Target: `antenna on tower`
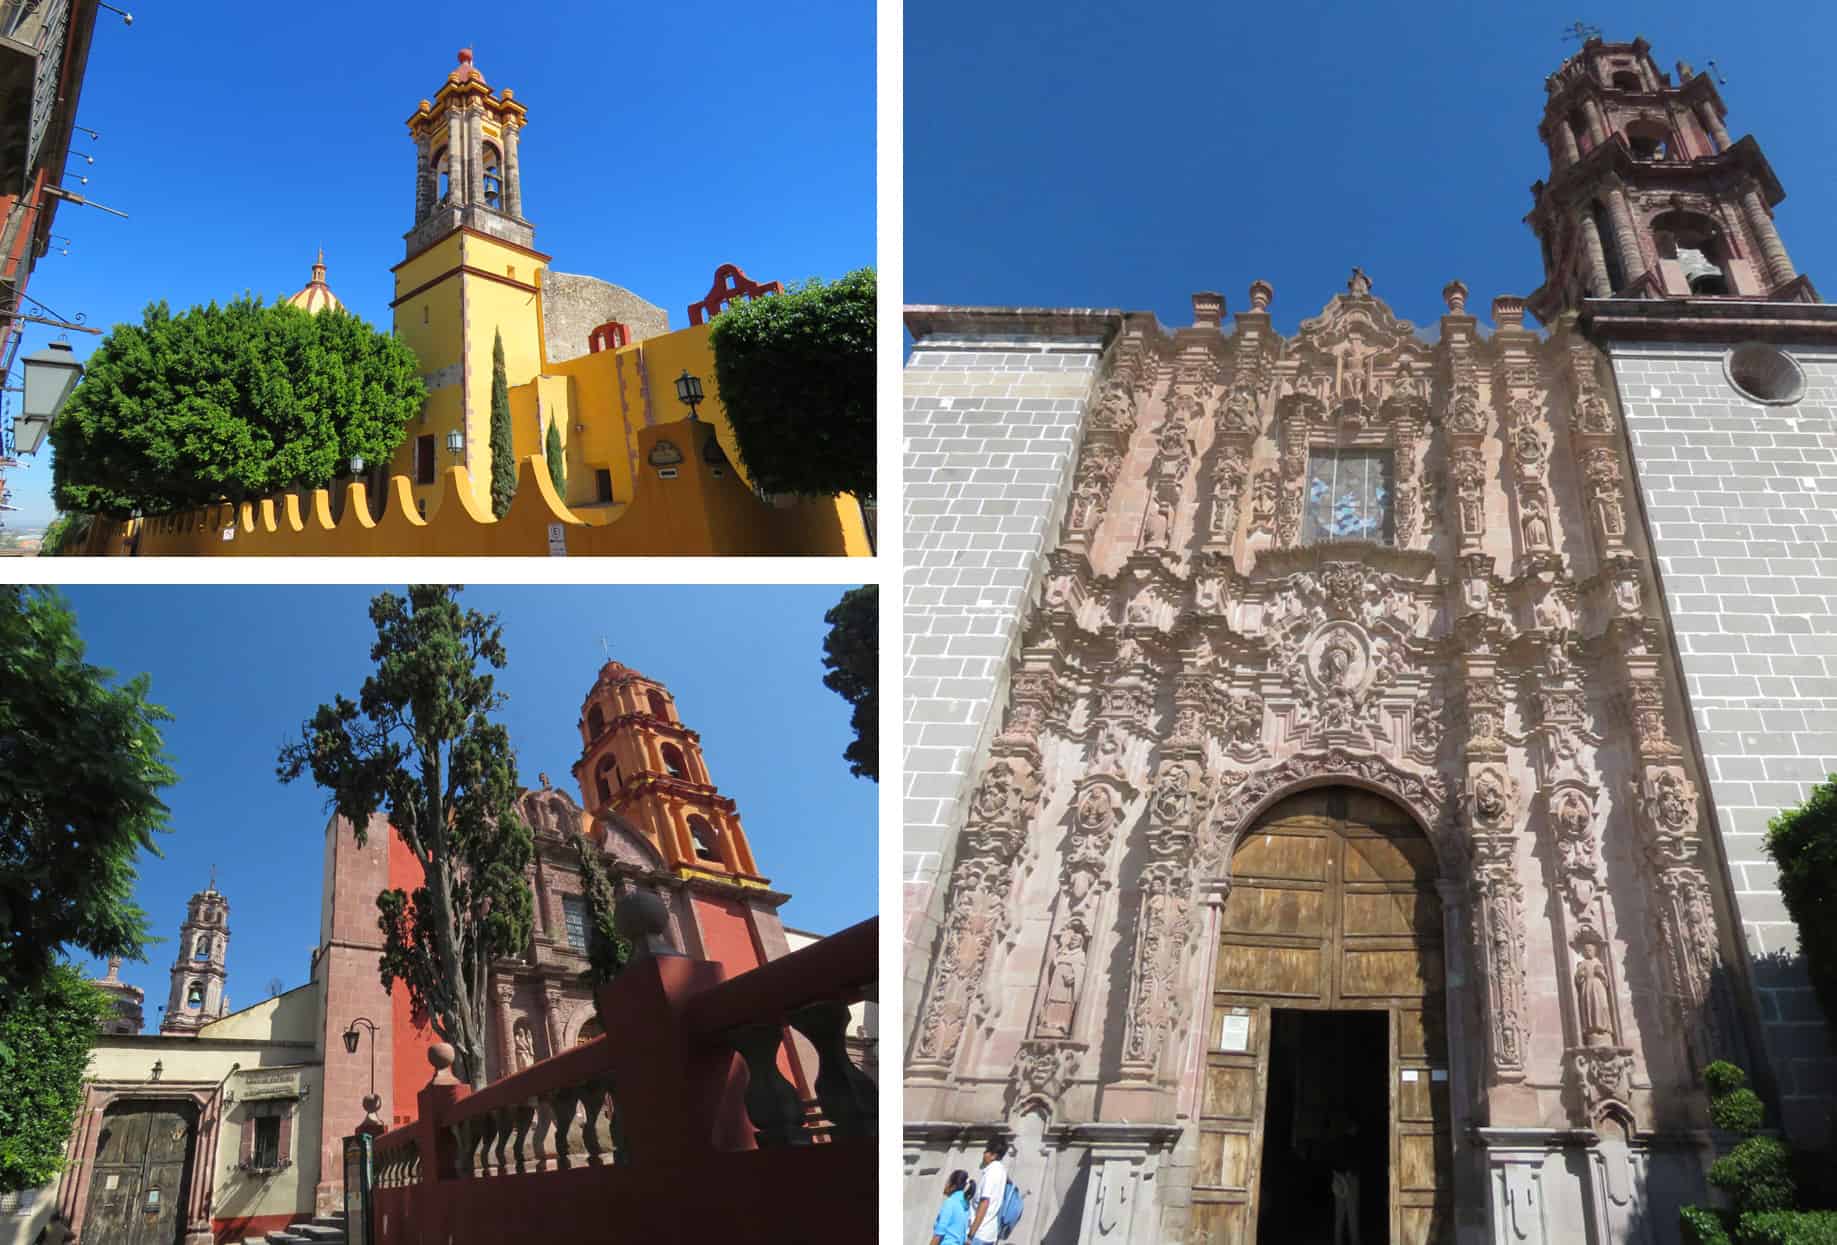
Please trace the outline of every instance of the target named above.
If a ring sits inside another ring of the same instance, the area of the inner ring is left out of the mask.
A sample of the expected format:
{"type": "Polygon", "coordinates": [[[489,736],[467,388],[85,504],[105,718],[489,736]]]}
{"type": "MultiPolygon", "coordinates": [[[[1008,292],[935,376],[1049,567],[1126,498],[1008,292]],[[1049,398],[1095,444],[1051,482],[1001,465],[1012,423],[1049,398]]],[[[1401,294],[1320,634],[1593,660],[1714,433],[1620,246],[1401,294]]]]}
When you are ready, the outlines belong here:
{"type": "Polygon", "coordinates": [[[1719,85],[1726,85],[1726,79],[1722,74],[1715,59],[1710,59],[1705,62],[1714,74],[1719,85]]]}
{"type": "Polygon", "coordinates": [[[1576,40],[1580,44],[1585,44],[1590,38],[1598,38],[1602,35],[1599,27],[1577,21],[1567,29],[1562,37],[1562,41],[1576,40]]]}
{"type": "Polygon", "coordinates": [[[603,656],[606,661],[610,661],[609,647],[606,639],[603,635],[600,640],[602,646],[603,656]]]}

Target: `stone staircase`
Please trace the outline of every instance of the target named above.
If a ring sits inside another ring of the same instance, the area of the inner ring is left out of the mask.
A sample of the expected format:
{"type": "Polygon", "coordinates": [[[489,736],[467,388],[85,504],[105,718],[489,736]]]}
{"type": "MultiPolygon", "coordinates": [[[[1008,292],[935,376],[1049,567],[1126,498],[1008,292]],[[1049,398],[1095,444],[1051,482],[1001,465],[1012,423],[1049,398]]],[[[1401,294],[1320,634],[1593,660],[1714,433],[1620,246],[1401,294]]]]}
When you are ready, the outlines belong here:
{"type": "Polygon", "coordinates": [[[345,1245],[346,1240],[344,1212],[337,1212],[333,1214],[294,1221],[285,1229],[269,1232],[265,1238],[244,1238],[243,1245],[345,1245]]]}

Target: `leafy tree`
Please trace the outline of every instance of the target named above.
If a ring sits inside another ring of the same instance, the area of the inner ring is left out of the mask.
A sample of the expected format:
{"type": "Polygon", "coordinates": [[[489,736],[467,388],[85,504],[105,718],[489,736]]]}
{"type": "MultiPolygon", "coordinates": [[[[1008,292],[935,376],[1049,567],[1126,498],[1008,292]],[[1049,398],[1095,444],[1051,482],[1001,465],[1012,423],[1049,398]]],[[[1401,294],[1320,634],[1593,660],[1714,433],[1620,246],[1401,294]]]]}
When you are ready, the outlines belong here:
{"type": "Polygon", "coordinates": [[[72,611],[52,589],[0,585],[0,1015],[15,991],[25,990],[51,970],[56,954],[68,944],[98,956],[143,959],[149,935],[146,913],[133,901],[140,852],[159,854],[154,834],[167,831],[168,810],[158,794],[175,781],[157,724],[172,716],[147,699],[149,681],[144,674],[115,686],[113,672],[88,664],[72,611]]]}
{"type": "Polygon", "coordinates": [[[548,470],[557,495],[565,502],[566,498],[566,475],[564,454],[556,422],[551,418],[546,436],[545,449],[548,470]]]}
{"type": "Polygon", "coordinates": [[[607,875],[599,850],[588,836],[576,831],[575,845],[583,877],[583,896],[588,910],[589,934],[587,985],[596,986],[616,977],[630,957],[632,945],[618,934],[615,924],[616,892],[607,875]]]}
{"type": "Polygon", "coordinates": [[[86,374],[52,428],[54,497],[60,510],[124,517],[329,484],[352,456],[374,464],[388,461],[426,397],[418,359],[404,343],[339,310],[314,313],[245,297],[220,307],[216,303],[175,316],[164,302],[148,306],[140,325],[118,324],[86,362],[86,374]]]}
{"type": "Polygon", "coordinates": [[[878,780],[878,585],[869,585],[849,590],[824,617],[831,629],[824,641],[825,686],[841,695],[853,708],[851,723],[857,738],[843,751],[853,774],[878,780]]]}
{"type": "Polygon", "coordinates": [[[511,506],[517,483],[517,467],[514,455],[512,429],[503,345],[500,331],[494,335],[493,368],[490,413],[490,447],[492,456],[491,497],[494,516],[501,519],[507,514],[511,506]]]}
{"type": "Polygon", "coordinates": [[[847,493],[866,501],[875,495],[876,412],[875,397],[876,281],[874,269],[864,267],[829,285],[812,280],[781,294],[731,306],[713,321],[710,333],[719,397],[733,428],[742,463],[755,486],[770,493],[828,496],[847,493]]]}
{"type": "Polygon", "coordinates": [[[1764,846],[1779,868],[1779,888],[1786,907],[1797,926],[1806,969],[1829,1024],[1837,1025],[1837,904],[1831,900],[1837,893],[1837,775],[1813,788],[1802,805],[1782,812],[1771,820],[1764,846]]]}
{"type": "Polygon", "coordinates": [[[80,552],[90,533],[92,516],[60,514],[47,527],[42,537],[38,553],[40,557],[73,556],[80,552]]]}
{"type": "Polygon", "coordinates": [[[72,964],[57,964],[0,1012],[0,1193],[39,1188],[63,1168],[65,1149],[83,1097],[83,1079],[92,1046],[112,1005],[72,964]]]}
{"type": "Polygon", "coordinates": [[[493,958],[522,951],[531,931],[532,898],[523,872],[532,858],[532,833],[516,812],[516,763],[506,729],[489,718],[504,703],[489,672],[507,663],[497,617],[460,608],[457,587],[416,586],[404,597],[385,592],[372,599],[369,612],[378,637],[371,651],[376,671],[366,679],[355,703],[340,694],[305,723],[300,741],[281,748],[277,770],[286,783],[307,775],[330,793],[329,805],[350,823],[361,846],[372,814],[382,812],[423,869],[423,884],[410,895],[397,887],[376,897],[384,945],[380,974],[386,989],[399,979],[439,1036],[454,1046],[471,1085],[482,1088],[486,1078],[488,970],[493,958]]]}

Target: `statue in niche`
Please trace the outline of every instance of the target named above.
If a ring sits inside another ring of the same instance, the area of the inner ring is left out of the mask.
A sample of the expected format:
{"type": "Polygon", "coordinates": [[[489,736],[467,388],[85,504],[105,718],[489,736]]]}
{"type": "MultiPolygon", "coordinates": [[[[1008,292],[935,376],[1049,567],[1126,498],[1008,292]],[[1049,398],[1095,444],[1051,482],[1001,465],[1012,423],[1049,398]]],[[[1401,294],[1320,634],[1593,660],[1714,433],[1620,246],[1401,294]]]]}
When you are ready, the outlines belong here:
{"type": "Polygon", "coordinates": [[[1061,934],[1050,967],[1036,1031],[1040,1037],[1066,1037],[1070,1035],[1077,992],[1086,964],[1085,937],[1081,928],[1072,924],[1061,934]]]}
{"type": "Polygon", "coordinates": [[[1584,1045],[1593,1047],[1614,1045],[1612,994],[1605,965],[1598,957],[1598,945],[1593,941],[1585,941],[1580,948],[1583,958],[1577,967],[1574,980],[1577,994],[1578,1017],[1584,1045]]]}
{"type": "Polygon", "coordinates": [[[1537,625],[1541,629],[1562,631],[1568,628],[1570,621],[1569,613],[1556,594],[1552,592],[1544,597],[1535,608],[1534,614],[1537,625]]]}
{"type": "Polygon", "coordinates": [[[1163,548],[1169,543],[1173,518],[1173,504],[1170,498],[1158,493],[1152,498],[1144,530],[1143,544],[1144,548],[1163,548]]]}
{"type": "Polygon", "coordinates": [[[1252,499],[1254,511],[1258,516],[1267,516],[1273,514],[1276,507],[1279,490],[1279,477],[1276,469],[1267,467],[1257,473],[1252,488],[1252,499]]]}
{"type": "Polygon", "coordinates": [[[1019,807],[1018,777],[1013,763],[1003,760],[991,766],[972,797],[971,805],[972,817],[981,822],[1004,822],[1019,807]]]}
{"type": "Polygon", "coordinates": [[[1183,822],[1189,816],[1191,805],[1191,775],[1184,765],[1172,765],[1163,771],[1157,783],[1153,800],[1156,817],[1165,823],[1176,824],[1183,822]]]}
{"type": "Polygon", "coordinates": [[[1482,774],[1476,785],[1475,798],[1475,808],[1478,820],[1484,823],[1497,823],[1506,812],[1506,798],[1504,788],[1495,774],[1489,771],[1482,774]]]}
{"type": "MultiPolygon", "coordinates": [[[[1092,773],[1117,775],[1123,771],[1123,742],[1114,726],[1107,725],[1098,740],[1092,765],[1092,773]]],[[[1089,805],[1093,796],[1103,798],[1094,788],[1085,803],[1089,805]]],[[[1104,805],[1108,808],[1108,800],[1104,797],[1104,805]]],[[[1081,807],[1081,818],[1084,811],[1081,807]]]]}
{"type": "Polygon", "coordinates": [[[526,1023],[518,1022],[514,1030],[515,1063],[519,1072],[532,1066],[535,1061],[532,1032],[526,1023]]]}
{"type": "Polygon", "coordinates": [[[1526,548],[1535,551],[1547,550],[1550,546],[1550,531],[1546,505],[1540,495],[1532,493],[1523,500],[1523,525],[1526,548]]]}

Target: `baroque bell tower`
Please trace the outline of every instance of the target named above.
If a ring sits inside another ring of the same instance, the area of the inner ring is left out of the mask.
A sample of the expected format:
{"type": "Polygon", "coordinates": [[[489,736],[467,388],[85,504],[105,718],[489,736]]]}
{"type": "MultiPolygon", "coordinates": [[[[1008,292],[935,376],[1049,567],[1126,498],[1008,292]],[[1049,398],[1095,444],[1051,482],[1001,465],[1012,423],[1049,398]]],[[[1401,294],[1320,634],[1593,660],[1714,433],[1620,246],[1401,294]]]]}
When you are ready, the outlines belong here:
{"type": "Polygon", "coordinates": [[[170,1035],[192,1034],[227,1013],[228,1003],[225,991],[227,943],[230,931],[227,924],[228,900],[214,886],[214,877],[207,889],[191,896],[177,942],[177,958],[171,970],[171,988],[160,1033],[170,1035]]]}
{"type": "Polygon", "coordinates": [[[406,123],[415,153],[413,225],[405,235],[406,258],[394,268],[394,331],[419,357],[428,396],[419,420],[412,421],[389,471],[407,477],[424,515],[440,505],[446,467],[465,467],[474,502],[489,508],[491,468],[490,405],[496,344],[501,338],[507,385],[527,384],[543,367],[538,302],[549,256],[533,249],[534,226],[523,216],[518,148],[528,111],[508,87],[494,94],[468,48],[460,50],[458,63],[431,99],[422,99],[406,123]]]}
{"type": "Polygon", "coordinates": [[[680,876],[701,876],[745,884],[763,884],[733,800],[721,795],[711,781],[696,732],[683,725],[665,686],[611,660],[602,667],[583,704],[579,723],[584,753],[572,769],[581,789],[583,806],[594,820],[616,813],[642,832],[663,857],[666,868],[680,876]]]}
{"type": "Polygon", "coordinates": [[[1545,81],[1547,97],[1539,132],[1549,152],[1550,175],[1532,186],[1534,206],[1526,220],[1541,243],[1546,282],[1528,299],[1529,308],[1546,324],[1588,299],[1725,300],[1778,303],[1819,301],[1809,279],[1796,272],[1771,214],[1785,193],[1753,136],[1732,140],[1725,124],[1726,109],[1713,81],[1679,60],[1676,81],[1658,68],[1644,39],[1609,44],[1595,35],[1545,81]]]}

